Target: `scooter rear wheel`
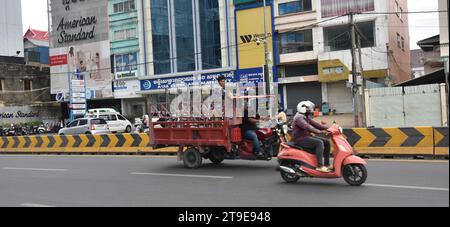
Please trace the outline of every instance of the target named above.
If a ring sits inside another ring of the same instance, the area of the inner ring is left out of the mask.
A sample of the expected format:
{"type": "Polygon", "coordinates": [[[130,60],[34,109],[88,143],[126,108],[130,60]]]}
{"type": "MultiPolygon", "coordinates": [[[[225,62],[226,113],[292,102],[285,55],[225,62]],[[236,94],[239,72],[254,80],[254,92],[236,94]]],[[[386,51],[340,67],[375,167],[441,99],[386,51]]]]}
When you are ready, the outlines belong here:
{"type": "Polygon", "coordinates": [[[349,185],[354,186],[359,186],[365,183],[367,179],[367,170],[365,166],[361,164],[352,164],[344,166],[343,171],[343,177],[344,179],[349,185]]]}
{"type": "MultiPolygon", "coordinates": [[[[281,170],[280,169],[280,173],[283,180],[288,183],[295,183],[299,181],[300,178],[301,177],[295,174],[288,173],[281,170]]],[[[286,167],[294,169],[295,167],[291,164],[281,164],[286,167]]]]}

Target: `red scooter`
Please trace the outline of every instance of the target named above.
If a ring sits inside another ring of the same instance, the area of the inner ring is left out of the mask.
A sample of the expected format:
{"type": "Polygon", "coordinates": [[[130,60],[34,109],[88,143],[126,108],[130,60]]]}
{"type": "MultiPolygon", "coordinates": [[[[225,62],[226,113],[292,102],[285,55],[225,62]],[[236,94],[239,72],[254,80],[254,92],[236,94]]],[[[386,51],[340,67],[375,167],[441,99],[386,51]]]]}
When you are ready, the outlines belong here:
{"type": "Polygon", "coordinates": [[[279,165],[278,169],[281,173],[281,177],[288,183],[295,183],[301,178],[311,177],[312,178],[323,178],[334,179],[343,177],[348,184],[352,186],[359,186],[365,183],[367,176],[366,162],[362,159],[354,155],[354,151],[348,141],[344,138],[342,128],[335,123],[328,130],[330,133],[334,147],[334,151],[333,155],[334,159],[334,171],[329,173],[320,172],[315,169],[318,167],[317,159],[314,151],[309,151],[309,150],[296,145],[293,143],[285,143],[281,145],[283,147],[278,156],[279,165]]]}

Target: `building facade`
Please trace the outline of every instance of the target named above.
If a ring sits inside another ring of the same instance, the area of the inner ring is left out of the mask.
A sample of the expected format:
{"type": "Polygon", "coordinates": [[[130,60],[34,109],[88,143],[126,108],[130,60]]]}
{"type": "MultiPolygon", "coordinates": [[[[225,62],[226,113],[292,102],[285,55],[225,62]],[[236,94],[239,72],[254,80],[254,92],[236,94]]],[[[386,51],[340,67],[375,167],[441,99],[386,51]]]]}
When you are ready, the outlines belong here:
{"type": "Polygon", "coordinates": [[[25,60],[26,64],[30,65],[43,66],[49,66],[49,38],[48,31],[41,31],[29,28],[25,34],[23,38],[24,42],[24,48],[25,60]]]}
{"type": "Polygon", "coordinates": [[[21,1],[13,0],[0,0],[0,31],[2,31],[2,35],[0,37],[0,56],[11,57],[24,57],[23,49],[22,32],[22,20],[21,1]]]}
{"type": "Polygon", "coordinates": [[[447,11],[447,12],[440,12],[439,15],[440,36],[441,55],[444,59],[448,59],[449,55],[449,41],[448,34],[449,36],[448,23],[448,10],[449,2],[448,0],[438,0],[438,7],[440,11],[447,11]]]}
{"type": "Polygon", "coordinates": [[[141,117],[145,111],[146,101],[140,93],[140,83],[137,77],[144,75],[143,67],[141,67],[142,60],[142,52],[140,46],[140,36],[142,29],[139,25],[139,20],[142,19],[142,11],[138,9],[140,8],[140,0],[110,0],[108,9],[110,28],[111,58],[113,63],[114,83],[114,98],[121,100],[121,112],[130,118],[141,117]]]}
{"type": "Polygon", "coordinates": [[[408,15],[403,13],[407,8],[407,0],[388,1],[360,0],[342,1],[320,0],[283,0],[267,1],[267,10],[263,10],[262,1],[248,0],[108,0],[108,19],[111,72],[114,99],[120,102],[120,109],[124,115],[131,117],[140,116],[146,112],[147,101],[157,102],[167,99],[166,92],[168,88],[175,87],[177,81],[192,81],[194,77],[199,79],[202,84],[212,84],[219,75],[224,75],[231,81],[249,80],[252,75],[256,75],[257,80],[262,80],[265,61],[264,44],[268,44],[268,63],[275,81],[279,82],[279,96],[288,112],[294,113],[298,102],[302,100],[311,100],[321,107],[324,102],[337,113],[353,113],[352,94],[348,82],[352,66],[349,18],[346,14],[353,12],[357,13],[354,17],[356,26],[362,35],[360,56],[362,64],[357,66],[361,70],[365,81],[376,86],[388,86],[410,79],[411,75],[408,27],[408,15]],[[374,12],[390,12],[382,14],[374,12]],[[266,31],[268,36],[264,37],[266,31]]]}
{"type": "Polygon", "coordinates": [[[407,1],[380,1],[366,0],[338,1],[322,0],[318,1],[306,0],[293,1],[289,0],[277,0],[275,6],[275,28],[279,38],[280,60],[279,64],[281,89],[285,95],[285,108],[294,110],[297,103],[302,100],[308,99],[318,104],[326,103],[338,113],[353,113],[352,94],[347,82],[352,69],[351,46],[351,35],[349,21],[349,16],[342,16],[351,12],[358,13],[354,17],[355,25],[363,35],[361,41],[361,59],[364,78],[368,81],[380,84],[394,84],[411,78],[410,67],[408,24],[408,16],[401,13],[407,9],[407,1]],[[394,14],[376,14],[372,12],[397,12],[394,14]]]}

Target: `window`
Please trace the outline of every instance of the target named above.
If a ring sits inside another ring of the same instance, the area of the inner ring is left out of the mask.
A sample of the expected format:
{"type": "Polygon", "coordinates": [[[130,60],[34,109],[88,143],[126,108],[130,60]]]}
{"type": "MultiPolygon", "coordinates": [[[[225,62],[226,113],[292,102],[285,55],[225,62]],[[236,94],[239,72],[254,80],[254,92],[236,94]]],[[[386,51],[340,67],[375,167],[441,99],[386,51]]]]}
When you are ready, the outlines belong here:
{"type": "Polygon", "coordinates": [[[101,115],[98,117],[106,121],[117,121],[117,116],[115,115],[101,115]]]}
{"type": "Polygon", "coordinates": [[[203,0],[199,2],[200,25],[201,27],[200,35],[201,33],[202,61],[202,68],[207,69],[220,68],[222,65],[221,37],[220,36],[220,27],[219,2],[216,0],[203,0]]]}
{"type": "Polygon", "coordinates": [[[397,42],[398,48],[399,48],[403,50],[404,50],[404,39],[398,32],[397,34],[397,42]]]}
{"type": "Polygon", "coordinates": [[[285,76],[288,77],[308,76],[313,75],[318,75],[318,67],[317,63],[313,63],[315,64],[296,65],[293,65],[285,66],[285,76]]]}
{"type": "MultiPolygon", "coordinates": [[[[349,25],[340,25],[342,26],[326,27],[324,29],[324,43],[326,51],[333,51],[346,50],[351,49],[351,34],[349,25]]],[[[367,39],[361,38],[361,46],[362,48],[374,46],[375,40],[374,22],[372,21],[366,22],[356,23],[356,25],[362,33],[367,39]]]]}
{"type": "Polygon", "coordinates": [[[151,5],[152,33],[154,70],[154,75],[166,74],[171,72],[171,66],[170,57],[171,59],[170,50],[169,22],[168,5],[167,0],[153,0],[149,2],[151,5]]]}
{"type": "Polygon", "coordinates": [[[174,13],[176,37],[176,51],[177,57],[176,59],[178,72],[182,72],[193,71],[196,69],[196,60],[197,56],[195,53],[193,18],[192,0],[174,0],[174,7],[175,13],[174,13]]]}
{"type": "Polygon", "coordinates": [[[403,20],[402,21],[403,17],[403,10],[400,6],[400,11],[399,9],[400,13],[400,16],[399,16],[402,22],[403,20]]]}
{"type": "Polygon", "coordinates": [[[180,72],[185,72],[203,69],[209,69],[220,68],[222,65],[222,54],[223,52],[221,38],[221,29],[219,4],[219,0],[204,0],[200,1],[184,0],[150,0],[152,18],[153,56],[154,74],[156,75],[180,72]]]}
{"type": "Polygon", "coordinates": [[[118,30],[114,32],[115,35],[114,39],[119,41],[121,40],[125,40],[135,38],[137,38],[137,35],[136,28],[132,28],[130,29],[118,30]]]}
{"type": "Polygon", "coordinates": [[[76,127],[77,126],[79,121],[77,120],[78,121],[74,121],[69,124],[69,128],[74,127],[76,127]]]}
{"type": "Polygon", "coordinates": [[[126,121],[127,119],[121,115],[119,115],[117,116],[119,120],[126,121]]]}
{"type": "Polygon", "coordinates": [[[117,75],[118,78],[128,77],[132,77],[136,76],[136,72],[138,69],[137,57],[137,53],[127,53],[129,54],[117,55],[115,57],[115,68],[117,75]]]}
{"type": "Polygon", "coordinates": [[[136,10],[135,4],[134,0],[128,0],[128,1],[117,3],[113,5],[113,9],[114,13],[119,13],[128,12],[136,10]]]}
{"type": "Polygon", "coordinates": [[[83,126],[88,124],[88,120],[80,120],[79,122],[79,126],[83,126]]]}
{"type": "Polygon", "coordinates": [[[403,17],[402,19],[403,15],[403,9],[398,2],[399,1],[395,1],[395,12],[397,16],[398,17],[399,17],[402,22],[403,17]]]}
{"type": "Polygon", "coordinates": [[[334,72],[334,68],[324,68],[323,71],[324,74],[327,75],[332,74],[334,72]]]}
{"type": "Polygon", "coordinates": [[[313,49],[313,45],[312,30],[302,30],[304,31],[299,31],[284,33],[280,34],[281,38],[281,54],[293,53],[298,52],[312,51],[313,49]]]}
{"type": "Polygon", "coordinates": [[[321,6],[322,18],[337,16],[339,16],[352,12],[362,12],[373,11],[375,10],[374,5],[374,0],[321,0],[321,6]]]}
{"type": "Polygon", "coordinates": [[[4,90],[4,79],[0,79],[0,92],[3,92],[4,90]]]}
{"type": "Polygon", "coordinates": [[[306,11],[311,11],[312,9],[312,7],[311,0],[298,0],[300,1],[296,1],[285,3],[279,4],[278,9],[279,7],[279,15],[283,15],[288,14],[301,12],[306,11]]]}
{"type": "Polygon", "coordinates": [[[24,91],[31,91],[32,89],[32,81],[27,79],[25,79],[24,81],[23,79],[24,87],[24,91]]]}
{"type": "Polygon", "coordinates": [[[91,124],[94,125],[105,125],[108,123],[103,119],[93,119],[92,121],[91,119],[91,124]]]}

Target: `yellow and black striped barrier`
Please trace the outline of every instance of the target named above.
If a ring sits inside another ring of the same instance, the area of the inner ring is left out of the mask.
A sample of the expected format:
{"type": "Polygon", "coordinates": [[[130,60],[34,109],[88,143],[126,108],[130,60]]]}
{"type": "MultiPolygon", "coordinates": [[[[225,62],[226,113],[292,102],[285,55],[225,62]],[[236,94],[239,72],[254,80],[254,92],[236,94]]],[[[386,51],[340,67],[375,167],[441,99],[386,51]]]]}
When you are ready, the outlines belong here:
{"type": "Polygon", "coordinates": [[[372,154],[395,155],[448,155],[449,154],[448,143],[448,128],[418,127],[412,127],[408,128],[360,128],[343,130],[349,142],[359,154],[372,154]]]}
{"type": "Polygon", "coordinates": [[[6,137],[0,137],[0,152],[11,153],[17,152],[24,153],[44,153],[48,152],[75,153],[105,153],[112,152],[116,153],[157,152],[173,152],[175,149],[159,149],[156,151],[150,147],[150,137],[146,134],[110,134],[108,135],[68,135],[62,136],[54,135],[32,136],[6,137]]]}
{"type": "Polygon", "coordinates": [[[448,156],[449,154],[449,128],[441,127],[437,127],[439,128],[434,128],[434,137],[435,151],[435,155],[440,156],[448,156]]]}
{"type": "MultiPolygon", "coordinates": [[[[62,136],[54,135],[11,137],[0,137],[0,153],[128,153],[177,153],[177,148],[167,148],[154,150],[150,145],[150,137],[146,134],[110,134],[108,135],[73,135],[62,136]]],[[[344,134],[349,142],[359,154],[402,155],[408,155],[449,156],[449,128],[431,127],[415,127],[413,128],[360,128],[344,130],[344,134]]]]}

